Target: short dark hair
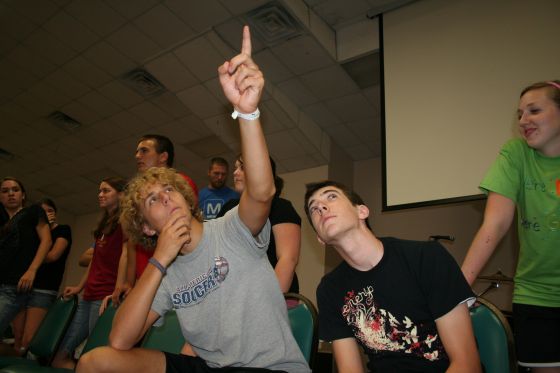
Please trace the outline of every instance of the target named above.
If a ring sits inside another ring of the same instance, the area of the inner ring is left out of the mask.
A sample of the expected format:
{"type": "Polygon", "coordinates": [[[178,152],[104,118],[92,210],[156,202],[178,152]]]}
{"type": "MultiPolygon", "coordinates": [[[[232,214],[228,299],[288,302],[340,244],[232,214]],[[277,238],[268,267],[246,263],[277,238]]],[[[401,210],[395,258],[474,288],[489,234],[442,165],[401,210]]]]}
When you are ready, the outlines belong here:
{"type": "Polygon", "coordinates": [[[209,165],[209,169],[211,169],[214,164],[220,165],[225,167],[229,169],[229,164],[225,158],[221,157],[213,157],[210,161],[209,165]]]}
{"type": "Polygon", "coordinates": [[[155,149],[158,154],[163,154],[161,153],[167,152],[168,156],[166,163],[167,167],[173,167],[174,159],[174,145],[168,137],[162,135],[154,134],[146,134],[141,137],[138,142],[139,143],[143,141],[149,140],[153,140],[155,143],[155,149]]]}
{"type": "MultiPolygon", "coordinates": [[[[284,186],[284,180],[280,177],[277,175],[276,168],[276,163],[270,155],[269,157],[270,161],[274,180],[275,188],[276,189],[275,193],[275,197],[279,197],[280,196],[284,186]]],[[[241,153],[237,155],[236,161],[240,162],[240,164],[244,164],[241,153]]]]}
{"type": "MultiPolygon", "coordinates": [[[[309,222],[313,226],[309,210],[308,202],[311,197],[316,191],[325,187],[331,186],[341,190],[343,194],[347,197],[354,206],[361,205],[365,205],[363,199],[355,192],[349,188],[345,185],[336,181],[330,180],[322,180],[324,181],[315,182],[306,184],[306,191],[304,201],[304,210],[309,222]]],[[[371,227],[367,218],[365,221],[367,227],[371,230],[371,227]]]]}
{"type": "Polygon", "coordinates": [[[57,212],[57,208],[55,202],[50,198],[44,198],[40,200],[40,204],[42,205],[44,204],[52,208],[55,212],[55,213],[57,212]]]}

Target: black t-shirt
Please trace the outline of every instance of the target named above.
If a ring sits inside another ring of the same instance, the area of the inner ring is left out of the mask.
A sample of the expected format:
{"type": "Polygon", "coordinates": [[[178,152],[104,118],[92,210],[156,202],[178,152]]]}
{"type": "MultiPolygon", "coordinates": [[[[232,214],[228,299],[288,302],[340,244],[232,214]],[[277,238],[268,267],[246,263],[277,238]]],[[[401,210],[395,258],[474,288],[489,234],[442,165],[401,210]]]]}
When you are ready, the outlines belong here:
{"type": "Polygon", "coordinates": [[[323,277],[317,290],[317,297],[319,309],[319,337],[328,341],[352,337],[363,347],[369,359],[368,368],[373,372],[444,372],[449,365],[449,361],[437,332],[435,320],[449,312],[460,303],[474,296],[454,258],[437,242],[408,241],[392,238],[381,238],[385,250],[381,261],[369,271],[359,271],[343,262],[330,273],[323,277]]]}
{"type": "MultiPolygon", "coordinates": [[[[290,201],[279,197],[275,197],[272,202],[269,217],[270,222],[272,227],[277,224],[288,223],[292,223],[301,226],[301,219],[296,211],[290,201]]],[[[273,234],[271,234],[269,246],[267,250],[267,256],[273,268],[275,267],[278,261],[277,257],[275,240],[273,234]]],[[[218,214],[216,218],[224,216],[226,212],[230,210],[239,204],[240,199],[233,199],[226,202],[218,214]]],[[[288,292],[299,293],[299,282],[296,274],[294,271],[294,276],[288,292]]]]}
{"type": "Polygon", "coordinates": [[[37,225],[41,222],[48,224],[47,216],[40,205],[32,205],[21,210],[8,221],[0,230],[0,283],[8,285],[17,285],[22,275],[26,272],[34,258],[38,248],[40,240],[36,230],[37,225]]]}
{"type": "Polygon", "coordinates": [[[34,288],[39,289],[51,290],[58,291],[64,274],[66,260],[70,251],[72,242],[71,230],[68,225],[57,225],[51,232],[53,246],[59,238],[67,240],[68,244],[66,248],[59,258],[56,261],[48,263],[44,262],[37,272],[34,283],[34,288]]]}

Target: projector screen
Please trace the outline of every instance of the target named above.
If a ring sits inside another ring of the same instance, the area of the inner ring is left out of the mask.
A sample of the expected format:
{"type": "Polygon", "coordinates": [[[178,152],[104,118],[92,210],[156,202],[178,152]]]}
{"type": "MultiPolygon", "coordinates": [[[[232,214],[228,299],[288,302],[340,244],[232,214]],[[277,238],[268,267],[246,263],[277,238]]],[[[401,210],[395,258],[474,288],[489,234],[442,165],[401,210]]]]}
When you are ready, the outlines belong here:
{"type": "Polygon", "coordinates": [[[560,78],[560,63],[559,30],[560,0],[452,0],[421,0],[383,15],[379,22],[382,65],[382,114],[384,170],[383,210],[389,210],[445,203],[482,198],[477,186],[498,154],[501,145],[517,133],[516,111],[520,92],[524,87],[535,82],[560,78]]]}

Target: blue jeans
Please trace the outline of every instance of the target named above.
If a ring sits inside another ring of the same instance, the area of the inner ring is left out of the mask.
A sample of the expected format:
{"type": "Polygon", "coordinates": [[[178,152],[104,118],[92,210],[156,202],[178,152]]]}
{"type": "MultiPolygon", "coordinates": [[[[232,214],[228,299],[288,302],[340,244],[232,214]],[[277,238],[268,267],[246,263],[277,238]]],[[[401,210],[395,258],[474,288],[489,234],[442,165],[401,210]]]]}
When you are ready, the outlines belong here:
{"type": "Polygon", "coordinates": [[[88,301],[80,299],[76,312],[60,346],[59,350],[64,352],[70,356],[73,356],[74,351],[88,336],[91,332],[99,316],[99,309],[103,300],[88,301]]]}
{"type": "Polygon", "coordinates": [[[25,307],[30,293],[17,292],[16,286],[10,285],[0,285],[0,335],[3,335],[10,323],[21,309],[25,307]]]}

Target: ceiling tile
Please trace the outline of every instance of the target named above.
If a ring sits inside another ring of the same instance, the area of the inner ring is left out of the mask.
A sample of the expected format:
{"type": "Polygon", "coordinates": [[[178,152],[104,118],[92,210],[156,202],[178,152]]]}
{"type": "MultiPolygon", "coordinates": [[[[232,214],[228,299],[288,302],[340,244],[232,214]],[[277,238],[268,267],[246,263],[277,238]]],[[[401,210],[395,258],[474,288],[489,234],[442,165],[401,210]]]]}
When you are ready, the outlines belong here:
{"type": "Polygon", "coordinates": [[[332,58],[315,39],[310,36],[301,36],[290,40],[271,48],[273,54],[294,74],[299,75],[307,73],[314,70],[324,68],[334,63],[332,58]],[[294,59],[293,56],[300,56],[294,59]]]}
{"type": "Polygon", "coordinates": [[[141,65],[148,59],[156,55],[161,50],[156,43],[142,32],[138,27],[132,24],[127,24],[106,38],[108,42],[124,54],[141,65]]]}
{"type": "Polygon", "coordinates": [[[99,91],[114,102],[124,108],[128,108],[133,106],[143,101],[144,98],[129,88],[120,81],[119,80],[115,80],[101,87],[99,91]]]}
{"type": "Polygon", "coordinates": [[[139,17],[134,21],[135,25],[140,29],[160,46],[164,49],[170,48],[193,37],[195,32],[185,23],[170,11],[169,9],[162,5],[157,5],[139,17]]]}
{"type": "Polygon", "coordinates": [[[220,23],[230,17],[229,12],[216,0],[207,0],[203,1],[195,0],[166,0],[164,3],[170,10],[184,21],[189,24],[192,28],[198,32],[202,32],[207,30],[212,27],[212,25],[220,23]]]}
{"type": "Polygon", "coordinates": [[[121,108],[116,104],[111,101],[97,91],[92,90],[85,95],[79,98],[78,101],[99,114],[101,118],[108,117],[117,113],[121,111],[121,108]]]}
{"type": "Polygon", "coordinates": [[[174,52],[179,59],[201,82],[216,77],[217,73],[217,69],[224,61],[223,57],[212,47],[208,45],[207,40],[203,37],[199,37],[189,42],[182,46],[177,48],[174,52]],[[196,59],[192,57],[196,55],[196,59]]]}
{"type": "Polygon", "coordinates": [[[291,157],[303,156],[307,153],[292,136],[289,130],[284,130],[266,136],[268,145],[271,153],[280,159],[285,159],[291,157]]]}
{"type": "Polygon", "coordinates": [[[224,107],[230,107],[231,105],[229,101],[225,96],[220,82],[218,77],[209,80],[203,83],[203,84],[214,96],[218,101],[222,103],[224,107]]]}
{"type": "Polygon", "coordinates": [[[343,118],[346,122],[369,118],[374,118],[377,114],[375,109],[365,98],[361,93],[354,94],[340,97],[327,101],[326,104],[338,117],[343,118]]]}
{"type": "Polygon", "coordinates": [[[357,86],[339,65],[333,65],[323,69],[311,72],[300,77],[303,82],[313,93],[317,97],[321,100],[324,100],[349,94],[359,92],[359,88],[357,86]],[[325,79],[326,75],[330,78],[325,79]]]}
{"type": "Polygon", "coordinates": [[[174,119],[187,116],[191,114],[190,110],[173,94],[169,92],[166,92],[156,97],[149,100],[164,112],[174,119]]]}
{"type": "Polygon", "coordinates": [[[265,74],[265,78],[272,83],[276,83],[284,81],[293,77],[294,75],[289,71],[287,67],[282,64],[272,53],[269,48],[261,51],[254,55],[254,61],[258,64],[260,68],[265,74]]]}
{"type": "Polygon", "coordinates": [[[94,123],[102,118],[101,114],[92,110],[92,109],[77,101],[74,101],[65,106],[61,107],[61,111],[67,115],[73,118],[84,125],[88,125],[94,123]]]}
{"type": "Polygon", "coordinates": [[[79,21],[85,25],[99,36],[105,37],[123,25],[126,21],[126,19],[113,9],[101,1],[81,0],[74,0],[67,6],[65,10],[79,21]]]}
{"type": "Polygon", "coordinates": [[[119,138],[123,138],[127,136],[131,135],[135,137],[139,137],[148,132],[149,132],[153,125],[143,117],[140,117],[128,111],[123,111],[108,119],[116,126],[119,133],[119,138]]]}
{"type": "Polygon", "coordinates": [[[58,9],[57,5],[48,0],[35,1],[31,1],[9,1],[9,6],[17,12],[21,17],[17,17],[18,21],[20,21],[22,17],[31,20],[34,24],[42,24],[51,17],[53,16],[58,9]]]}
{"type": "Polygon", "coordinates": [[[204,120],[206,126],[226,144],[234,143],[238,143],[240,140],[239,130],[238,127],[238,123],[232,119],[230,115],[220,115],[204,120]]]}
{"type": "Polygon", "coordinates": [[[316,96],[304,85],[299,78],[293,78],[278,84],[277,87],[284,92],[284,94],[291,98],[291,100],[298,104],[300,107],[304,106],[308,106],[317,102],[318,100],[316,96]]]}
{"type": "Polygon", "coordinates": [[[183,144],[185,148],[194,153],[199,157],[204,158],[208,158],[222,155],[231,151],[229,148],[218,136],[213,135],[208,137],[207,137],[187,143],[183,144]]]}
{"type": "Polygon", "coordinates": [[[40,100],[34,95],[27,91],[19,95],[14,98],[14,102],[19,105],[30,111],[34,114],[38,116],[45,117],[49,114],[54,110],[54,106],[48,104],[40,100]]]}
{"type": "Polygon", "coordinates": [[[352,132],[345,126],[341,125],[336,127],[329,128],[325,130],[330,136],[336,144],[343,148],[347,147],[356,146],[361,144],[360,138],[352,132]]]}
{"type": "Polygon", "coordinates": [[[220,3],[232,13],[232,14],[237,15],[243,14],[249,11],[265,4],[271,0],[238,0],[234,1],[226,0],[220,0],[220,3]]]}
{"type": "Polygon", "coordinates": [[[6,94],[9,98],[27,89],[35,83],[37,79],[34,75],[18,67],[14,64],[6,60],[2,60],[0,63],[0,76],[2,84],[0,86],[0,91],[6,94]]]}
{"type": "Polygon", "coordinates": [[[27,46],[35,52],[52,62],[58,66],[62,65],[74,57],[78,53],[43,29],[37,29],[22,43],[27,46]]]}
{"type": "Polygon", "coordinates": [[[13,63],[19,66],[23,69],[33,74],[37,77],[42,77],[47,75],[53,72],[58,67],[55,64],[43,58],[39,59],[36,58],[34,52],[28,47],[24,45],[19,45],[14,49],[7,55],[7,59],[13,63]]]}
{"type": "MultiPolygon", "coordinates": [[[[265,118],[263,120],[263,128],[267,128],[267,123],[266,125],[265,119],[272,119],[278,122],[279,125],[278,130],[283,129],[296,127],[296,123],[291,119],[283,109],[276,101],[272,100],[268,100],[261,103],[262,109],[265,114],[265,118]],[[270,116],[271,118],[267,117],[270,116]]],[[[267,132],[276,132],[271,129],[273,128],[268,128],[270,131],[267,132]]]]}
{"type": "Polygon", "coordinates": [[[181,63],[173,53],[167,53],[144,65],[146,69],[163,84],[166,88],[172,92],[177,92],[195,85],[198,84],[197,78],[183,65],[181,63]]]}
{"type": "Polygon", "coordinates": [[[137,66],[134,61],[127,57],[116,48],[104,41],[102,41],[94,45],[84,52],[85,57],[90,61],[103,69],[113,76],[116,77],[120,76],[133,68],[137,66]]]}
{"type": "Polygon", "coordinates": [[[143,118],[147,122],[153,126],[160,125],[171,121],[173,119],[169,114],[162,110],[152,103],[147,101],[141,103],[130,108],[129,111],[139,117],[143,118]]]}
{"type": "Polygon", "coordinates": [[[303,108],[304,112],[311,117],[311,119],[323,129],[335,126],[341,123],[341,119],[336,116],[324,103],[320,102],[303,108]]]}
{"type": "Polygon", "coordinates": [[[29,88],[29,91],[35,96],[42,101],[45,102],[54,107],[59,107],[69,103],[72,99],[66,95],[62,92],[50,85],[44,81],[42,81],[29,88]]]}
{"type": "MultiPolygon", "coordinates": [[[[21,13],[16,15],[6,9],[6,6],[0,13],[0,29],[4,35],[4,33],[21,42],[27,38],[38,26],[38,23],[31,20],[21,14],[21,13]]],[[[24,2],[15,1],[13,5],[17,5],[24,2]]]]}
{"type": "Polygon", "coordinates": [[[122,15],[128,19],[133,19],[144,13],[161,1],[162,0],[105,0],[105,2],[116,10],[122,15]]]}
{"type": "Polygon", "coordinates": [[[60,11],[43,25],[43,28],[53,35],[59,40],[71,47],[76,51],[81,52],[98,41],[99,36],[92,32],[86,26],[79,22],[73,17],[64,11],[60,11]],[[72,32],[68,32],[68,30],[72,30],[72,32]]]}
{"type": "Polygon", "coordinates": [[[73,99],[77,98],[85,94],[91,90],[89,87],[79,81],[63,70],[59,69],[45,77],[45,82],[59,90],[65,94],[69,97],[73,99]]]}
{"type": "MultiPolygon", "coordinates": [[[[188,118],[184,118],[180,121],[174,121],[158,127],[156,133],[166,136],[171,139],[174,144],[182,144],[201,139],[208,136],[212,133],[208,130],[200,131],[199,130],[206,126],[197,120],[194,123],[188,124],[188,118]]],[[[190,119],[195,119],[191,115],[190,119]]]]}
{"type": "Polygon", "coordinates": [[[107,73],[80,55],[73,59],[63,66],[64,71],[65,71],[73,77],[92,88],[97,88],[107,83],[112,80],[112,76],[107,73]]]}
{"type": "Polygon", "coordinates": [[[5,56],[12,52],[11,51],[17,47],[18,43],[18,41],[10,36],[5,34],[0,34],[0,55],[5,56]]]}
{"type": "Polygon", "coordinates": [[[191,111],[201,119],[211,117],[223,113],[226,109],[206,88],[201,85],[198,85],[191,88],[179,92],[177,96],[191,111]]]}

